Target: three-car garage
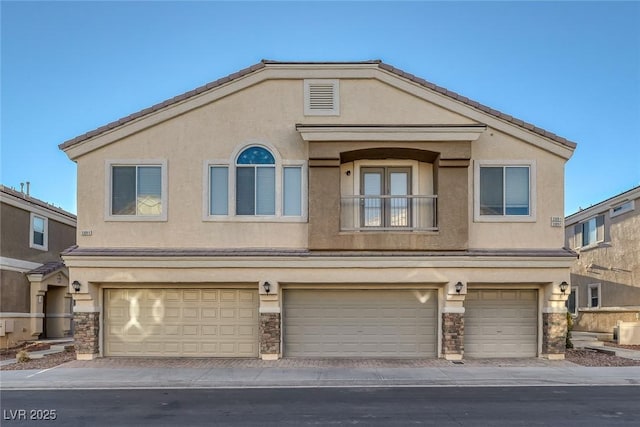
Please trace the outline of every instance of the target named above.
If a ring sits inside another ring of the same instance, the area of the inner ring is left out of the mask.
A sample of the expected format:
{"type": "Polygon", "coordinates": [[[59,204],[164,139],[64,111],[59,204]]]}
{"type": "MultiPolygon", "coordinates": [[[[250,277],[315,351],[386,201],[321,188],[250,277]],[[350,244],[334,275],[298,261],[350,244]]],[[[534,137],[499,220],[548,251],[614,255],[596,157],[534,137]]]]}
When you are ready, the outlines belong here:
{"type": "MultiPolygon", "coordinates": [[[[286,357],[319,358],[361,357],[366,358],[437,358],[439,351],[439,294],[437,289],[374,289],[291,287],[281,290],[281,356],[286,357]]],[[[110,356],[181,357],[244,357],[255,358],[260,356],[260,295],[255,288],[149,288],[104,288],[104,310],[103,355],[110,356]]],[[[504,357],[535,357],[538,353],[538,291],[534,289],[469,289],[464,300],[464,357],[473,358],[504,357]]]]}

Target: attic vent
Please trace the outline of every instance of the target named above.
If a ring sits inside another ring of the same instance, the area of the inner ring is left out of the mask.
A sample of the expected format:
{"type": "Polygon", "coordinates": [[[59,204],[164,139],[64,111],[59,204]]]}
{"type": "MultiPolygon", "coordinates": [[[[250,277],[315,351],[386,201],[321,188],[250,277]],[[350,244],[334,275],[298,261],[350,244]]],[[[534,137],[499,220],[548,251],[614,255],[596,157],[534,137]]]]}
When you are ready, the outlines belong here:
{"type": "Polygon", "coordinates": [[[339,80],[304,80],[305,98],[304,115],[339,115],[339,80]]]}

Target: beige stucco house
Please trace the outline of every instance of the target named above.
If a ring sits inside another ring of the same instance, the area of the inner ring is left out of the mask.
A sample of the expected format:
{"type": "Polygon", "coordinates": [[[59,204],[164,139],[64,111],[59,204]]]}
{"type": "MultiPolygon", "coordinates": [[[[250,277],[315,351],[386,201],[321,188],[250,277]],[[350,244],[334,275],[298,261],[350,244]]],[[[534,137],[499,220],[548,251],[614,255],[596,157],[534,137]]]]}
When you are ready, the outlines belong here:
{"type": "Polygon", "coordinates": [[[0,347],[5,348],[14,346],[22,342],[42,338],[60,338],[72,336],[72,300],[69,290],[68,272],[60,257],[60,253],[75,243],[76,227],[76,216],[70,213],[31,196],[28,189],[17,190],[0,185],[0,347]]]}
{"type": "Polygon", "coordinates": [[[571,268],[571,292],[568,302],[568,308],[574,317],[574,330],[612,333],[618,321],[631,322],[640,322],[640,187],[636,187],[568,216],[565,221],[566,246],[574,249],[580,255],[571,268]]]}
{"type": "Polygon", "coordinates": [[[270,359],[289,357],[461,358],[466,357],[563,357],[566,328],[565,296],[559,285],[567,281],[575,253],[564,248],[563,217],[564,166],[576,147],[572,142],[377,61],[338,63],[263,62],[67,141],[59,146],[78,166],[78,243],[62,255],[70,271],[70,280],[81,286],[74,295],[78,357],[128,356],[244,357],[270,359]]]}

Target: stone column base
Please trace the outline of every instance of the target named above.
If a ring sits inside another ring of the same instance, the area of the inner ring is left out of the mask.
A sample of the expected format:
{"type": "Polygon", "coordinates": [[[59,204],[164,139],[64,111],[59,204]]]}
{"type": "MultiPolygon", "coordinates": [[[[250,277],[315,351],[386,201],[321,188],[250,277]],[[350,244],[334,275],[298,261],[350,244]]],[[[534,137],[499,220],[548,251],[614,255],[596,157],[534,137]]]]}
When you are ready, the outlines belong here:
{"type": "Polygon", "coordinates": [[[260,313],[260,325],[259,329],[260,339],[260,355],[263,360],[276,360],[280,357],[281,327],[280,319],[281,319],[280,313],[260,313]]]}
{"type": "Polygon", "coordinates": [[[442,313],[442,351],[443,355],[446,360],[461,360],[464,352],[464,313],[442,313]]]}
{"type": "Polygon", "coordinates": [[[74,312],[74,340],[78,360],[91,360],[99,356],[99,312],[74,312]]]}
{"type": "Polygon", "coordinates": [[[564,354],[566,349],[567,320],[566,313],[543,313],[543,331],[542,354],[549,359],[561,357],[564,358],[564,354]]]}

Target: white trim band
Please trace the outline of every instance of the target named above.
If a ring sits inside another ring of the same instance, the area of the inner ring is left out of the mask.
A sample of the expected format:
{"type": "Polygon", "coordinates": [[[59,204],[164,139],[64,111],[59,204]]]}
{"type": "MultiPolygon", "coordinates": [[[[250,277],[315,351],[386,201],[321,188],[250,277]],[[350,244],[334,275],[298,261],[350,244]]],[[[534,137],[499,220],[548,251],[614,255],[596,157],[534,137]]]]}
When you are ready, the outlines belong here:
{"type": "Polygon", "coordinates": [[[465,307],[457,306],[443,306],[442,309],[442,313],[444,314],[446,313],[463,314],[465,313],[465,307]]]}
{"type": "Polygon", "coordinates": [[[27,313],[7,312],[0,312],[0,318],[45,318],[44,314],[40,313],[27,313]]]}
{"type": "Polygon", "coordinates": [[[4,270],[15,271],[24,273],[40,267],[43,264],[34,262],[23,260],[6,257],[0,257],[0,268],[4,270]]]}
{"type": "Polygon", "coordinates": [[[272,313],[279,314],[281,313],[281,311],[280,307],[259,307],[259,313],[262,314],[268,314],[272,313]]]}

